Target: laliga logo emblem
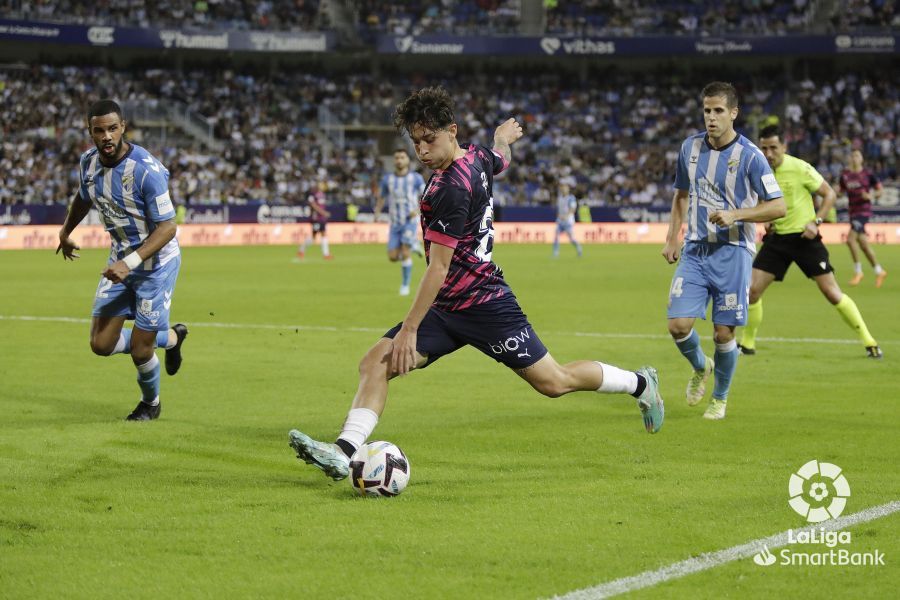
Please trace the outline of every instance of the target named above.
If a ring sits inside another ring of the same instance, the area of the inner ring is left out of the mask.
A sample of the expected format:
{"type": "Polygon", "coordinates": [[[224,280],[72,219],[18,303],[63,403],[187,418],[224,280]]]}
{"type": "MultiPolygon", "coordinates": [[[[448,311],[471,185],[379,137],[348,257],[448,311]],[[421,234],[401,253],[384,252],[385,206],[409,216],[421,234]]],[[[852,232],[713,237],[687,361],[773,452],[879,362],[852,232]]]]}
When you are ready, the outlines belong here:
{"type": "Polygon", "coordinates": [[[805,518],[811,523],[816,523],[840,516],[845,508],[846,500],[851,494],[849,484],[841,472],[841,468],[833,464],[812,460],[805,464],[795,473],[791,475],[789,482],[789,504],[793,510],[805,518]]]}

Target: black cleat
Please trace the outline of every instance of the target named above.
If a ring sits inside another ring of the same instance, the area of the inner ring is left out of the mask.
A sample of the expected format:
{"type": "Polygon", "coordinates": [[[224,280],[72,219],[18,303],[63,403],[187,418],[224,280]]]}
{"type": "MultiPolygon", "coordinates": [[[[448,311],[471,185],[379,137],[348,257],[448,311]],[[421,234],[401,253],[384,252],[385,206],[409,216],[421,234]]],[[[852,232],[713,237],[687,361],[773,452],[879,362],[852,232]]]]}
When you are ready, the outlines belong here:
{"type": "Polygon", "coordinates": [[[178,323],[171,328],[175,331],[177,338],[177,343],[171,348],[166,350],[165,355],[165,367],[167,374],[171,376],[177,373],[182,363],[181,347],[189,332],[187,327],[183,324],[178,323]]]}
{"type": "Polygon", "coordinates": [[[161,402],[154,406],[141,401],[132,412],[126,418],[127,421],[147,421],[156,419],[159,417],[161,410],[161,402]]]}
{"type": "Polygon", "coordinates": [[[757,351],[753,348],[749,348],[744,346],[740,344],[738,344],[738,348],[741,355],[755,355],[757,351]]]}
{"type": "Polygon", "coordinates": [[[883,358],[883,353],[879,346],[875,345],[876,346],[870,346],[866,347],[867,357],[878,360],[883,358]]]}

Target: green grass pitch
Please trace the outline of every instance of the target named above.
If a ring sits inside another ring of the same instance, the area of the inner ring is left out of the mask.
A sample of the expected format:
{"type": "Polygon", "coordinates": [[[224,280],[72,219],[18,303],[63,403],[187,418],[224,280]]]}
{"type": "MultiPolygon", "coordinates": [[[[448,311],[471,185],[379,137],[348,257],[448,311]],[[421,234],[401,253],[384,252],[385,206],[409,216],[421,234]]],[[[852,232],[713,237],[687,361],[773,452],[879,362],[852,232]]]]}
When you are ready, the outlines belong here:
{"type": "MultiPolygon", "coordinates": [[[[130,359],[91,355],[88,343],[90,305],[106,251],[85,251],[74,265],[41,251],[0,252],[0,596],[7,598],[542,598],[610,581],[805,525],[788,506],[788,476],[812,458],[840,465],[853,491],[844,514],[900,499],[900,317],[900,246],[876,248],[891,277],[877,290],[871,272],[851,294],[886,353],[883,362],[869,360],[837,313],[796,268],[768,291],[757,356],[739,362],[726,420],[711,424],[683,402],[689,367],[666,334],[665,303],[672,270],[655,246],[591,246],[580,261],[569,246],[553,261],[549,246],[509,246],[493,253],[538,333],[557,360],[598,359],[627,369],[650,363],[659,369],[668,415],[659,435],[646,435],[632,398],[583,393],[552,399],[541,397],[504,367],[468,347],[392,384],[388,406],[373,437],[398,443],[412,461],[411,485],[396,499],[365,499],[296,461],[286,441],[292,426],[329,440],[337,433],[355,390],[357,361],[372,343],[405,315],[410,299],[398,297],[399,265],[387,262],[382,246],[334,246],[335,261],[323,262],[317,247],[298,265],[290,247],[186,249],[173,307],[173,319],[190,325],[182,372],[162,380],[162,419],[151,423],[123,423],[139,396],[130,359]]],[[[819,592],[832,597],[892,597],[900,574],[900,514],[852,527],[852,551],[882,551],[887,565],[882,567],[760,566],[745,559],[636,592],[633,597],[771,597],[819,592]]],[[[847,249],[833,247],[840,283],[850,278],[847,249]]],[[[712,352],[710,323],[697,322],[707,352],[712,352]]],[[[413,278],[418,281],[424,264],[416,259],[413,278]]]]}

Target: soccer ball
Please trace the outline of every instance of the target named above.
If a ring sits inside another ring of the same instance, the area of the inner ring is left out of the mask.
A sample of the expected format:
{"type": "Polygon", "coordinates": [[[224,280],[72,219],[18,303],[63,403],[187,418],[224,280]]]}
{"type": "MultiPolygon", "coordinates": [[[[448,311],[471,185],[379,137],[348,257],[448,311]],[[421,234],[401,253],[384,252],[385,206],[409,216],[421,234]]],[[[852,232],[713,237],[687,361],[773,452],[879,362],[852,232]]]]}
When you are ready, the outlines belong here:
{"type": "Polygon", "coordinates": [[[387,441],[373,441],[362,445],[350,459],[350,480],[352,485],[361,495],[376,496],[396,496],[404,490],[408,483],[410,475],[410,465],[408,459],[399,447],[387,441]]]}

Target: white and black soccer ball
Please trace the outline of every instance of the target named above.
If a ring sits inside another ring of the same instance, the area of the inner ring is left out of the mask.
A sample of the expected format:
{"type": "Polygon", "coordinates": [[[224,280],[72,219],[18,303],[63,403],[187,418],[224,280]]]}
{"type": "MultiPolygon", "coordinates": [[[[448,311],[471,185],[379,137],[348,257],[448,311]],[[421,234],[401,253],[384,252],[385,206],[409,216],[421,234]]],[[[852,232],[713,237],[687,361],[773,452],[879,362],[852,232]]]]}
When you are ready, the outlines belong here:
{"type": "Polygon", "coordinates": [[[395,496],[401,493],[406,487],[409,481],[410,473],[410,465],[406,456],[398,446],[386,441],[372,441],[361,446],[350,459],[350,479],[353,486],[360,494],[371,496],[395,496]]]}

